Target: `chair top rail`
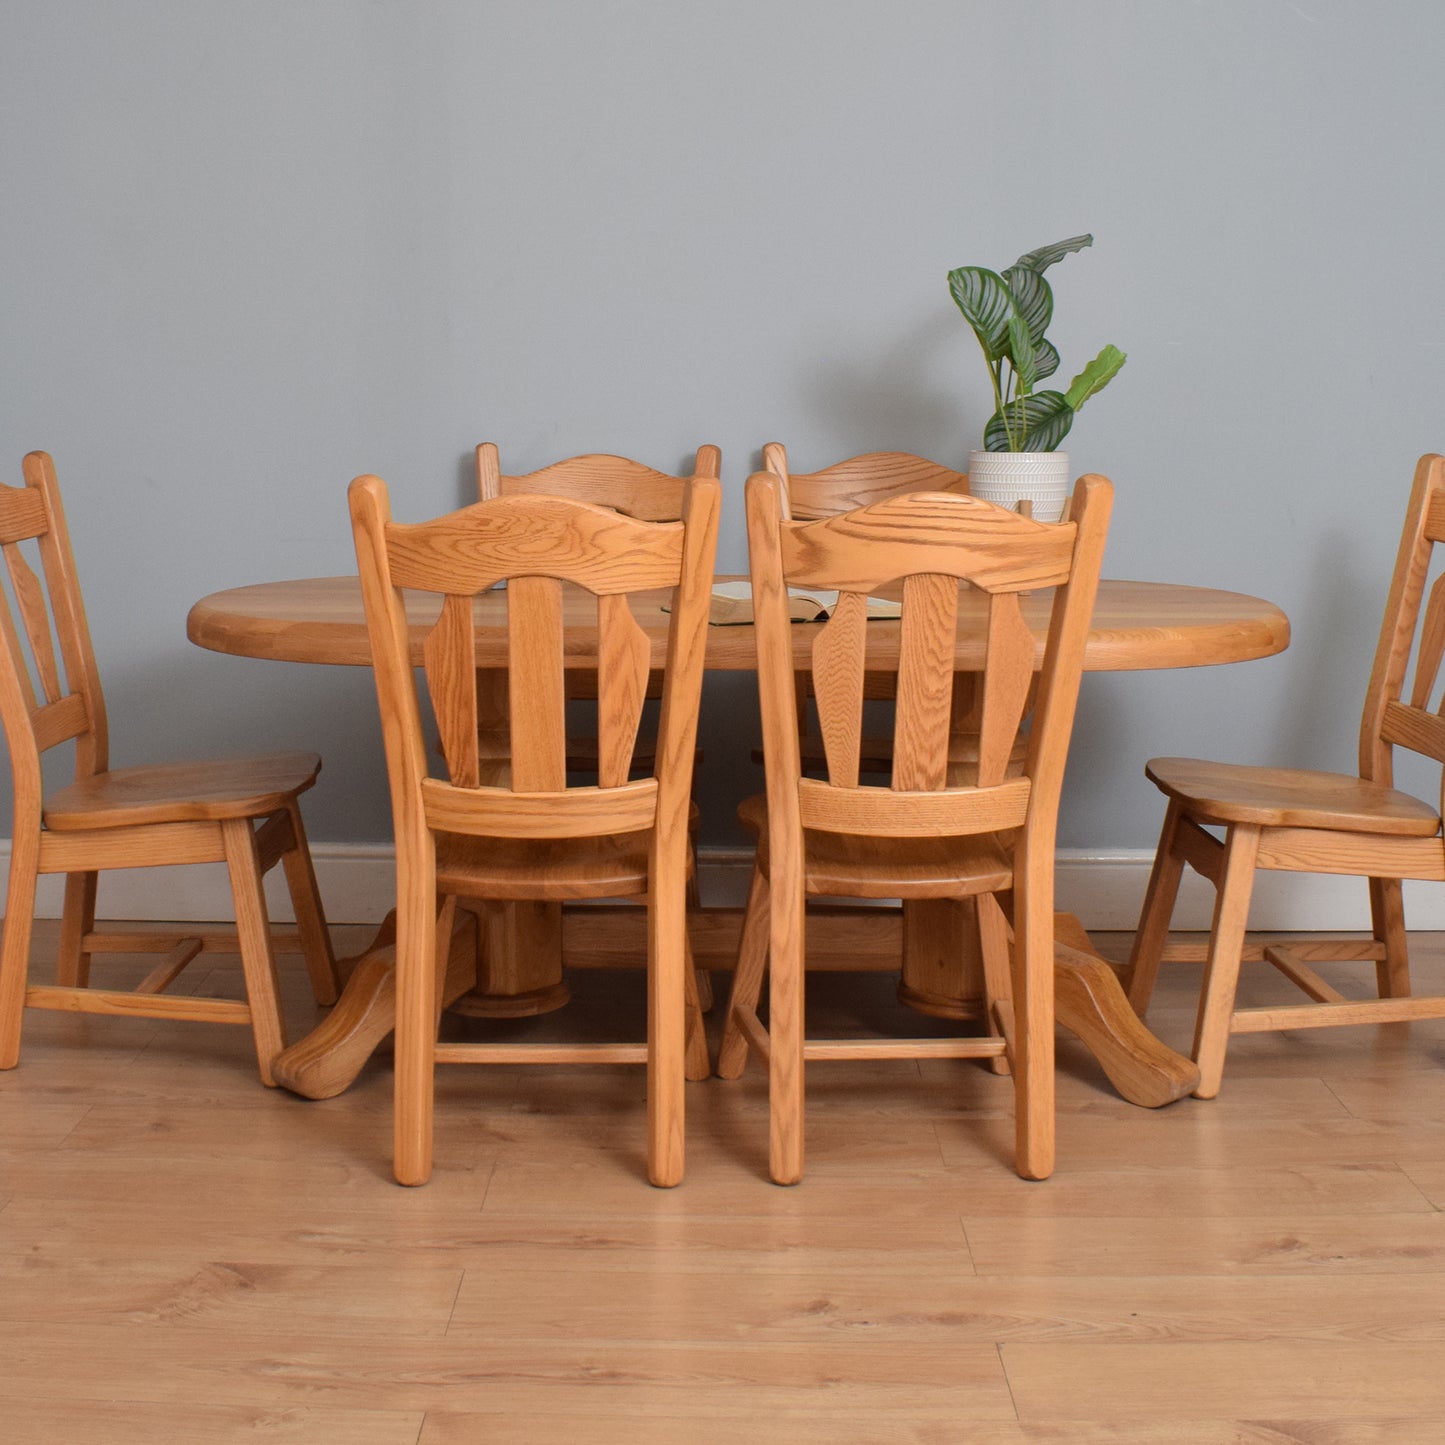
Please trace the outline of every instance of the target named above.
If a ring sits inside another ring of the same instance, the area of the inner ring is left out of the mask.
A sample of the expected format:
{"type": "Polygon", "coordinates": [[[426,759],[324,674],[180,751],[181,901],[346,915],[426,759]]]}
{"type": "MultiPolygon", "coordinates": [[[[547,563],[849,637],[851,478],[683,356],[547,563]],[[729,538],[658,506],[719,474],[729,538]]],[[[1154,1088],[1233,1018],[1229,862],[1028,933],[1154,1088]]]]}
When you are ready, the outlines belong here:
{"type": "Polygon", "coordinates": [[[784,515],[795,520],[814,520],[846,512],[897,495],[919,492],[968,494],[969,486],[967,474],[913,454],[898,452],[872,452],[852,457],[811,473],[790,472],[785,448],[779,443],[768,443],[763,452],[765,470],[779,476],[784,482],[784,515]]]}
{"type": "MultiPolygon", "coordinates": [[[[525,474],[502,474],[496,444],[484,443],[477,447],[478,488],[480,499],[533,494],[553,495],[610,507],[636,519],[646,521],[679,521],[688,477],[669,474],[616,454],[590,453],[559,461],[525,474]]],[[[720,452],[716,446],[705,445],[697,451],[694,475],[717,477],[720,469],[720,452]]]]}
{"type": "Polygon", "coordinates": [[[388,523],[385,535],[394,586],[441,593],[479,593],[512,578],[544,577],[570,581],[600,596],[676,586],[681,570],[683,531],[682,523],[645,523],[605,507],[531,494],[477,503],[426,523],[388,523]]]}
{"type": "Polygon", "coordinates": [[[1043,524],[980,500],[951,494],[918,493],[888,498],[863,512],[783,525],[780,546],[783,570],[789,586],[834,588],[843,591],[870,592],[909,575],[932,574],[962,579],[986,592],[1021,591],[1057,585],[1068,579],[1076,535],[1074,523],[1043,524]]]}

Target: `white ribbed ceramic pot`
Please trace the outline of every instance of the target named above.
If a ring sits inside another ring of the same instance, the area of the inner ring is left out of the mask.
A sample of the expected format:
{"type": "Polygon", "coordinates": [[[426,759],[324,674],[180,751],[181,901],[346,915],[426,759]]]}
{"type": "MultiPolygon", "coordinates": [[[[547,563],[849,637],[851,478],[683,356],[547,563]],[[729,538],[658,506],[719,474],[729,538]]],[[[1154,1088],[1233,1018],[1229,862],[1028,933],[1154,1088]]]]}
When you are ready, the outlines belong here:
{"type": "Polygon", "coordinates": [[[976,450],[970,453],[968,472],[970,494],[1012,509],[1023,499],[1031,501],[1034,520],[1056,523],[1063,515],[1069,496],[1069,458],[1066,452],[1019,452],[976,450]]]}

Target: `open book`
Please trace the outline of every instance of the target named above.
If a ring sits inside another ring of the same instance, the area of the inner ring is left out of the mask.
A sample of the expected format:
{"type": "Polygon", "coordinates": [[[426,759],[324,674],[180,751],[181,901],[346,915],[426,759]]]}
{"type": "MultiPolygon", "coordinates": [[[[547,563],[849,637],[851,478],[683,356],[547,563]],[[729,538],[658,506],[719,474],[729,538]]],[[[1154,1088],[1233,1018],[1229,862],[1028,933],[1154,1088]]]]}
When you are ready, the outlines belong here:
{"type": "MultiPolygon", "coordinates": [[[[754,619],[750,581],[745,580],[716,583],[712,588],[709,621],[711,625],[734,625],[751,623],[754,619]]],[[[812,590],[788,589],[790,615],[797,623],[824,620],[838,601],[838,592],[822,589],[812,590]]],[[[870,596],[867,600],[867,615],[869,620],[901,617],[901,602],[870,596]]]]}

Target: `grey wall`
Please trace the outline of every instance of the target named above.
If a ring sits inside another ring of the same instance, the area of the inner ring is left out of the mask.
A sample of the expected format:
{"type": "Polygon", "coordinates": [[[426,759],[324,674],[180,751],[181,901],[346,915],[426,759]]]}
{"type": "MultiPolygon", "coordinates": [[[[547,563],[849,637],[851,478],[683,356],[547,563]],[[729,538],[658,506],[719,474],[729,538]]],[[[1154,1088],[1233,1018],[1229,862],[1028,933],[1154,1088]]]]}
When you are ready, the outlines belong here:
{"type": "MultiPolygon", "coordinates": [[[[117,763],[200,749],[313,744],[328,761],[309,813],[314,842],[381,839],[389,832],[369,673],[225,659],[187,644],[183,616],[202,593],[255,580],[352,570],[343,489],[360,470],[389,478],[400,516],[422,517],[464,500],[470,446],[494,438],[511,472],[586,450],[617,450],[672,470],[702,441],[721,444],[728,490],[721,565],[744,568],[740,483],[775,437],[805,469],[869,448],[907,449],[962,464],[989,410],[977,348],[946,295],[945,272],[1091,229],[1097,245],[1052,271],[1066,377],[1109,340],[1131,361],[1070,437],[1075,470],[1103,470],[1119,486],[1109,574],[1214,584],[1269,596],[1291,613],[1296,641],[1284,657],[1231,668],[1089,679],[1061,842],[1098,848],[1152,844],[1161,808],[1139,769],[1149,753],[1175,751],[1351,767],[1354,722],[1413,459],[1445,444],[1440,56],[1445,12],[1434,0],[1094,0],[813,3],[360,3],[8,0],[0,9],[0,455],[9,481],[30,447],[56,454],[112,707],[117,763]]],[[[748,694],[720,679],[707,711],[710,817],[756,778],[746,761],[748,694]]]]}

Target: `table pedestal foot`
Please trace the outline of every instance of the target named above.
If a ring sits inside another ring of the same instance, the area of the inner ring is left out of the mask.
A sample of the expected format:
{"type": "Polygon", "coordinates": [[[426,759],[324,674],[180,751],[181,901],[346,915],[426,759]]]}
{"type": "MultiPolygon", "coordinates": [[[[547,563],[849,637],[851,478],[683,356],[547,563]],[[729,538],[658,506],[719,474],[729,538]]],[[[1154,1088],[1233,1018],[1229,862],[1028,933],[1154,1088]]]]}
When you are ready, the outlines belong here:
{"type": "MultiPolygon", "coordinates": [[[[1058,1022],[1081,1039],[1122,1097],[1142,1107],[1158,1108],[1191,1093],[1199,1081],[1198,1068],[1191,1060],[1167,1047],[1150,1032],[1131,1007],[1114,969],[1095,953],[1087,933],[1073,914],[1055,914],[1055,1003],[1058,1022]]],[[[918,900],[903,907],[903,970],[898,992],[899,1000],[922,1013],[960,1021],[982,1017],[982,972],[975,900],[918,900]]]]}
{"type": "MultiPolygon", "coordinates": [[[[370,948],[350,963],[340,1001],[316,1029],[274,1058],[273,1071],[277,1084],[313,1101],[337,1096],[352,1084],[378,1045],[395,1030],[395,914],[388,914],[370,948]]],[[[453,934],[443,989],[443,1008],[473,987],[475,980],[476,936],[473,916],[459,910],[453,934]]]]}
{"type": "Polygon", "coordinates": [[[1159,1108],[1192,1093],[1200,1078],[1197,1064],[1163,1044],[1148,1029],[1131,1007],[1114,968],[1093,952],[1088,936],[1073,914],[1057,914],[1055,929],[1055,997],[1057,1022],[1077,1036],[1091,1052],[1123,1099],[1142,1107],[1159,1108]]]}

